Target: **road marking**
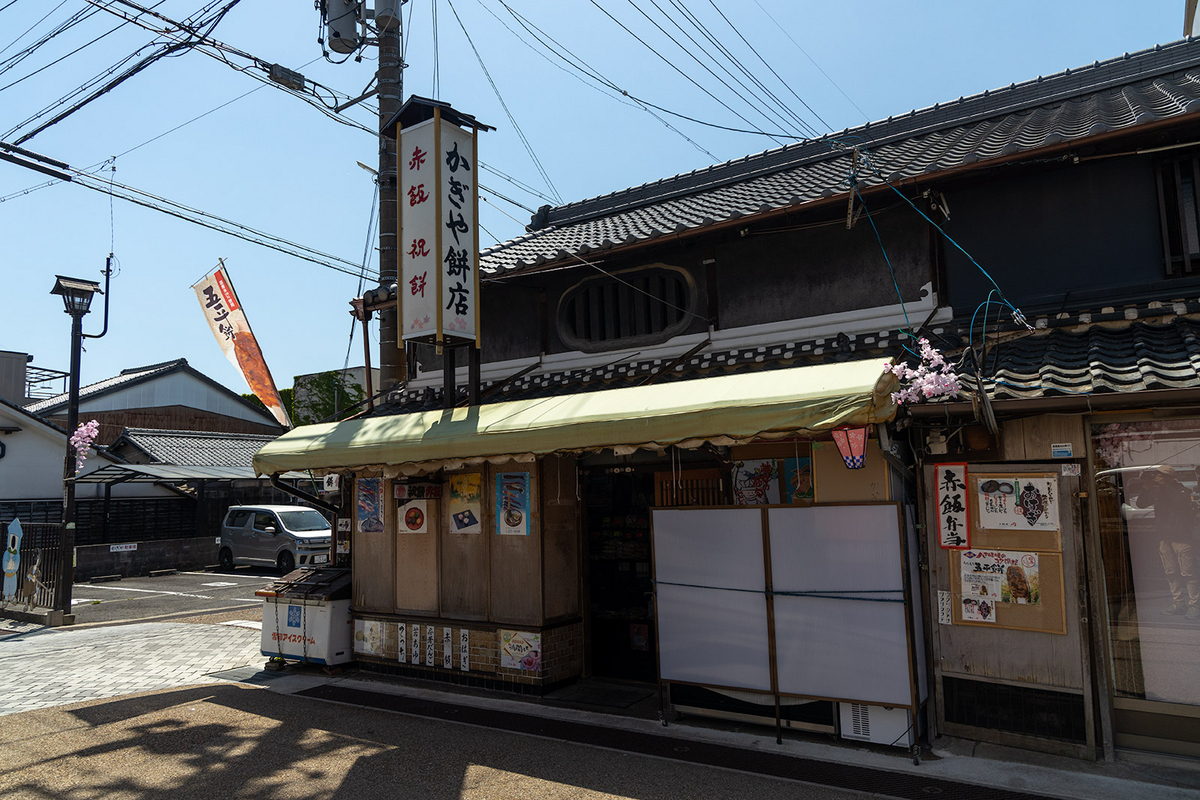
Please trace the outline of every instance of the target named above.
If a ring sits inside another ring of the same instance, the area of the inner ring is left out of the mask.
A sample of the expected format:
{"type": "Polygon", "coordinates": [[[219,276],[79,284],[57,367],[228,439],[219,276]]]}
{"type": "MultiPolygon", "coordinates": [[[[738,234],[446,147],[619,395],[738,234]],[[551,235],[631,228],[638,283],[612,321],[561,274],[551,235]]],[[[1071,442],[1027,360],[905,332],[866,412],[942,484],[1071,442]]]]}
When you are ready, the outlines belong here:
{"type": "Polygon", "coordinates": [[[245,602],[258,603],[262,602],[262,598],[254,598],[252,599],[233,599],[233,602],[245,602]]]}
{"type": "Polygon", "coordinates": [[[262,626],[262,623],[257,621],[241,620],[222,622],[221,625],[247,628],[261,630],[262,626]]]}
{"type": "Polygon", "coordinates": [[[204,599],[212,599],[211,596],[184,593],[161,590],[137,589],[139,588],[110,586],[101,584],[97,584],[88,588],[144,593],[160,595],[166,595],[204,599]]]}
{"type": "Polygon", "coordinates": [[[102,601],[97,600],[78,598],[72,598],[72,605],[79,604],[85,604],[98,603],[102,601]]]}
{"type": "Polygon", "coordinates": [[[213,582],[201,584],[202,587],[212,587],[216,588],[225,587],[238,586],[241,584],[234,582],[213,582]]]}
{"type": "MultiPolygon", "coordinates": [[[[244,579],[251,582],[256,582],[269,583],[273,581],[273,578],[266,576],[253,576],[247,575],[244,579]]],[[[198,572],[179,572],[180,575],[194,575],[206,577],[214,577],[214,573],[198,572]]],[[[237,579],[243,577],[235,574],[220,575],[220,577],[237,579]]]]}

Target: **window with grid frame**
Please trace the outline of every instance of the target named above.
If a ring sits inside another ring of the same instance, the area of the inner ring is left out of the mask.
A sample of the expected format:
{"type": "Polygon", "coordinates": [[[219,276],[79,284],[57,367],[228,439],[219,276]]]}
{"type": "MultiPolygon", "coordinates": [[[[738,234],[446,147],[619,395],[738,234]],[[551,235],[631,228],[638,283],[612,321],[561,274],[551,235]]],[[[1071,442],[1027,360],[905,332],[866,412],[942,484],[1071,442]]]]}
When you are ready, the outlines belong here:
{"type": "Polygon", "coordinates": [[[1155,168],[1159,201],[1160,217],[1166,273],[1168,277],[1184,277],[1200,273],[1200,189],[1200,151],[1193,151],[1184,155],[1161,159],[1155,168]]]}

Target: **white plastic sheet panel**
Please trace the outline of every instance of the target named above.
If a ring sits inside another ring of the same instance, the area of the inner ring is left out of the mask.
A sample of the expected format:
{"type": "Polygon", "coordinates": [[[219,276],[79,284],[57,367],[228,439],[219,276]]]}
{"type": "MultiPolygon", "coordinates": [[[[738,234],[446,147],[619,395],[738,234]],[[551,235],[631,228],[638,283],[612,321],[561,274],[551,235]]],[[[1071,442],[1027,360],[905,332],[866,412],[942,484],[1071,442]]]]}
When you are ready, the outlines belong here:
{"type": "Polygon", "coordinates": [[[774,599],[777,670],[780,692],[908,707],[912,703],[905,603],[878,600],[903,601],[903,577],[898,516],[895,505],[874,506],[839,506],[769,510],[773,584],[777,592],[830,592],[832,597],[796,597],[777,594],[774,599]]]}
{"type": "Polygon", "coordinates": [[[661,679],[765,691],[771,689],[761,522],[759,509],[653,510],[653,537],[657,594],[659,663],[661,679]]]}
{"type": "Polygon", "coordinates": [[[655,578],[660,583],[688,584],[700,586],[751,590],[761,592],[765,590],[765,574],[760,510],[755,508],[734,509],[680,510],[652,510],[655,578]]]}

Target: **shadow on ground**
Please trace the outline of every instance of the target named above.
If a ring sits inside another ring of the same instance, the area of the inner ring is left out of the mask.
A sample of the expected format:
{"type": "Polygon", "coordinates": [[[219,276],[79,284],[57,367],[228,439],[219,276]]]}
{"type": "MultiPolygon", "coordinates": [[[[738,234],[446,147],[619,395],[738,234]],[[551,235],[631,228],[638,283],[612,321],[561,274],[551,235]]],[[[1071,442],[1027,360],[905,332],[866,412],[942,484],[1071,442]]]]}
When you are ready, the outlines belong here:
{"type": "Polygon", "coordinates": [[[674,798],[850,798],[848,793],[498,731],[312,700],[239,685],[214,685],[129,697],[117,700],[7,716],[0,732],[0,797],[123,798],[134,800],[253,797],[362,799],[389,796],[432,798],[595,798],[599,797],[674,798]]]}

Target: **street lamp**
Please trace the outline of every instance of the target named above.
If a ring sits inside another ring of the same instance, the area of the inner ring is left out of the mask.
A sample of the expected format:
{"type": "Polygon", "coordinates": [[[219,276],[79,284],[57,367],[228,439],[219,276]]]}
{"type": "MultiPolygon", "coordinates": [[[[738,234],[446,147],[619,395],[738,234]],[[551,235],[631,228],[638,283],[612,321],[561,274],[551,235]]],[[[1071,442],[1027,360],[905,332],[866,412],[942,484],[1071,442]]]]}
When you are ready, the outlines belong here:
{"type": "MultiPolygon", "coordinates": [[[[69,439],[78,426],[80,371],[80,362],[83,338],[82,319],[89,311],[94,294],[102,292],[98,283],[81,279],[56,276],[56,283],[50,294],[62,296],[66,313],[72,317],[72,323],[67,430],[68,439],[64,464],[64,488],[63,527],[60,545],[60,558],[56,589],[56,605],[65,617],[71,613],[75,536],[75,495],[76,455],[69,439]]],[[[111,256],[105,272],[107,281],[111,274],[111,256]]],[[[100,336],[107,332],[107,297],[105,311],[105,330],[100,336]]]]}

